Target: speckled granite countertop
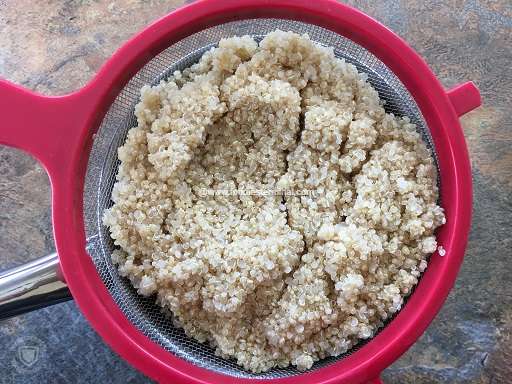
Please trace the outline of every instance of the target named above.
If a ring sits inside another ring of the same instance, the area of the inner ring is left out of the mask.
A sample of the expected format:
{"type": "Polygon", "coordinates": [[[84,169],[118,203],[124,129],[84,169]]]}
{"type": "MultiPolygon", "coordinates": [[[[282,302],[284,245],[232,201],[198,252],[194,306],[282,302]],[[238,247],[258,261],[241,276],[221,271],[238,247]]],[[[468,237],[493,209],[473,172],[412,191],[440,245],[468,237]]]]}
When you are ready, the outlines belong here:
{"type": "MultiPolygon", "coordinates": [[[[447,88],[470,78],[481,88],[484,106],[462,118],[473,166],[474,192],[473,225],[465,261],[454,289],[442,310],[423,337],[399,360],[384,372],[385,383],[512,383],[512,207],[511,201],[512,183],[512,3],[508,0],[455,0],[365,1],[348,2],[384,23],[403,37],[424,57],[447,88]]],[[[42,93],[55,95],[69,92],[84,85],[112,53],[127,39],[148,23],[183,3],[178,0],[58,1],[0,0],[0,76],[42,93]]],[[[114,354],[93,331],[72,302],[68,302],[0,323],[0,383],[107,383],[144,383],[150,381],[114,354]],[[25,344],[39,344],[39,358],[30,368],[16,362],[16,351],[25,344]]],[[[50,214],[50,189],[46,174],[35,161],[15,150],[0,146],[0,268],[10,267],[53,250],[50,214]]]]}

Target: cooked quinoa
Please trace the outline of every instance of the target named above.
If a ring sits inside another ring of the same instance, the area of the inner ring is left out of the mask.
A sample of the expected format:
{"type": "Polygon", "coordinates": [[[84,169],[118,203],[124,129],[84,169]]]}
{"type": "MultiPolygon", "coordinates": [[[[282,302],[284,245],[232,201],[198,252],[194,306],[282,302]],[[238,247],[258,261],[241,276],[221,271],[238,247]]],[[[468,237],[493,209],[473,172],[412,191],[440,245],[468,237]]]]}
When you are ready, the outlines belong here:
{"type": "Polygon", "coordinates": [[[429,151],[407,117],[399,118],[386,113],[378,94],[354,66],[334,57],[333,50],[313,43],[306,35],[277,31],[268,34],[259,44],[249,36],[221,40],[218,46],[205,53],[198,63],[153,87],[145,86],[135,110],[138,126],[130,129],[125,143],[118,151],[120,167],[112,194],[113,206],[104,213],[104,221],[118,247],[111,258],[142,296],[156,295],[156,301],[189,336],[214,346],[221,357],[233,358],[248,371],[259,372],[292,364],[305,371],[318,359],[343,353],[362,339],[371,338],[386,319],[399,310],[427,265],[427,257],[438,248],[433,231],[445,221],[442,208],[437,205],[436,169],[429,151]],[[214,192],[216,191],[284,191],[269,194],[219,193],[214,192]],[[289,191],[312,192],[299,195],[289,191]]]}

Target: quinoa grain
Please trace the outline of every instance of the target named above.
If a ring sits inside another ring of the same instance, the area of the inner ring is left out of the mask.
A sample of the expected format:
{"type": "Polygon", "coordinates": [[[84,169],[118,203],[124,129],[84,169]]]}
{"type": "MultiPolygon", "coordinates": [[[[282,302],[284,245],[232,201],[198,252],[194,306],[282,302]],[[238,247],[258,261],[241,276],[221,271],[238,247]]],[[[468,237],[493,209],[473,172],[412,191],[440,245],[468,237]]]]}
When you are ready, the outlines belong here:
{"type": "Polygon", "coordinates": [[[259,44],[248,36],[226,39],[202,56],[200,62],[154,87],[144,87],[136,111],[138,126],[131,129],[118,154],[121,163],[112,195],[113,206],[104,212],[104,222],[119,248],[111,256],[121,275],[128,277],[141,296],[156,294],[157,303],[172,315],[175,324],[196,340],[211,343],[222,357],[233,358],[246,369],[258,372],[294,364],[300,370],[309,369],[316,360],[345,352],[360,340],[370,338],[389,316],[397,312],[427,266],[426,257],[438,248],[433,231],[444,222],[443,210],[437,204],[436,171],[431,156],[409,119],[386,114],[377,93],[354,66],[334,57],[333,50],[315,44],[305,35],[277,31],[268,34],[259,44]],[[204,194],[209,190],[303,190],[311,194],[204,194]]]}

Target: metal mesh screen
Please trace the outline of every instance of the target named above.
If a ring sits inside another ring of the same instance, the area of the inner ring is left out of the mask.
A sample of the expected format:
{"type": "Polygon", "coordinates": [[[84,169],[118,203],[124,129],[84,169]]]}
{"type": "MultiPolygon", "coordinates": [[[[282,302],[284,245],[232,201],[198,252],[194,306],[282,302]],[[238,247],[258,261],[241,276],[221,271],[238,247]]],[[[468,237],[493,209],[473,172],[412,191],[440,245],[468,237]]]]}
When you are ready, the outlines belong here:
{"type": "MultiPolygon", "coordinates": [[[[171,320],[163,314],[152,298],[139,296],[128,280],[120,276],[110,258],[114,247],[107,228],[102,225],[103,210],[111,205],[110,197],[118,167],[117,148],[123,144],[128,130],[137,125],[133,107],[138,102],[142,85],[155,83],[177,69],[181,70],[198,61],[204,51],[218,42],[221,38],[244,35],[261,36],[276,29],[308,34],[312,40],[335,49],[335,54],[356,66],[360,72],[367,73],[369,81],[385,102],[385,110],[399,116],[409,116],[417,126],[429,148],[433,148],[429,131],[416,103],[400,81],[383,63],[367,50],[346,38],[323,28],[300,22],[276,19],[257,19],[232,22],[209,28],[188,37],[169,47],[151,60],[133,77],[120,93],[106,114],[96,135],[87,168],[84,195],[84,218],[87,241],[87,249],[105,285],[124,314],[141,332],[170,352],[196,365],[232,376],[248,378],[273,378],[297,375],[301,373],[294,368],[276,369],[260,374],[255,374],[245,371],[233,361],[223,359],[215,355],[212,348],[187,337],[182,330],[174,327],[171,320]]],[[[331,364],[360,348],[365,343],[362,342],[346,354],[321,360],[313,365],[312,370],[331,364]]]]}

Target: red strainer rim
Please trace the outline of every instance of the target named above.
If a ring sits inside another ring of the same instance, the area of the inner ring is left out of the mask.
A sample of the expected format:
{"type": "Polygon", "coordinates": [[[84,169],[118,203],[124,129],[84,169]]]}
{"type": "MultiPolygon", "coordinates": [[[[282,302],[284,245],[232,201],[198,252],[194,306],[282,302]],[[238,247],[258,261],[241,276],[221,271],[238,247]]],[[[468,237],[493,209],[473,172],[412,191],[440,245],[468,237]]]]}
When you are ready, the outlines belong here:
{"type": "Polygon", "coordinates": [[[26,150],[41,161],[49,173],[52,186],[53,222],[56,245],[65,279],[79,307],[95,329],[110,346],[133,365],[152,378],[164,382],[211,383],[243,383],[255,380],[223,375],[194,365],[173,355],[144,335],[128,321],[109,294],[86,250],[82,198],[85,173],[94,133],[113,100],[131,77],[148,61],[170,45],[204,28],[240,19],[271,18],[291,19],[318,25],[347,37],[370,51],[393,71],[415,99],[429,127],[437,153],[442,188],[440,193],[448,222],[438,231],[438,241],[447,252],[443,258],[436,252],[415,291],[397,317],[374,338],[354,353],[333,364],[302,375],[269,380],[257,379],[262,383],[277,381],[281,383],[357,383],[371,381],[411,346],[424,331],[441,307],[453,285],[463,257],[470,226],[472,198],[471,170],[466,145],[458,117],[481,104],[478,89],[470,82],[446,92],[422,58],[399,37],[378,22],[355,9],[332,0],[245,0],[227,1],[203,0],[177,10],[152,24],[119,49],[85,88],[64,97],[43,97],[0,80],[0,110],[7,112],[0,136],[0,142],[26,150]]]}

